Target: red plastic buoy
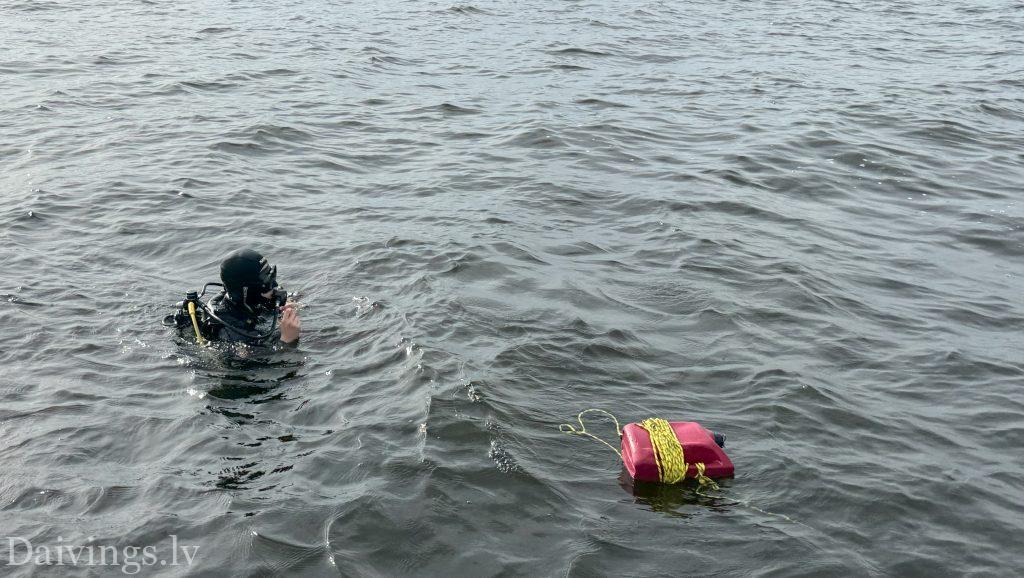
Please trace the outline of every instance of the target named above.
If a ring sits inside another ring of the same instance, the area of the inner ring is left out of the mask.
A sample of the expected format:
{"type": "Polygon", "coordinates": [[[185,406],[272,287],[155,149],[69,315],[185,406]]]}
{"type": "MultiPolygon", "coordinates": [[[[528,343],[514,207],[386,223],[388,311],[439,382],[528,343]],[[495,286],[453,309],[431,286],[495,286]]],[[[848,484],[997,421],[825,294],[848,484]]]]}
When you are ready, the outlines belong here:
{"type": "MultiPolygon", "coordinates": [[[[684,451],[685,460],[688,466],[685,478],[696,478],[697,469],[694,464],[700,462],[706,465],[704,475],[713,479],[728,477],[734,474],[734,466],[728,457],[715,441],[713,434],[695,422],[669,422],[684,451]]],[[[641,481],[660,482],[659,471],[649,433],[637,423],[629,423],[622,429],[621,446],[622,459],[628,472],[636,480],[641,481]]]]}

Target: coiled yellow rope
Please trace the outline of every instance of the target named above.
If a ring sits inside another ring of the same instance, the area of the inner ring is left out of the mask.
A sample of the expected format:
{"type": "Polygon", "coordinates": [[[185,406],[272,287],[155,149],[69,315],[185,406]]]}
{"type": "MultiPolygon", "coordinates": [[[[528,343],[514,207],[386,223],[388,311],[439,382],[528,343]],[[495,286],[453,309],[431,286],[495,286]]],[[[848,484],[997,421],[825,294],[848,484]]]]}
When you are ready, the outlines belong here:
{"type": "MultiPolygon", "coordinates": [[[[677,484],[685,478],[689,466],[686,462],[683,448],[669,422],[660,418],[648,418],[639,423],[640,427],[647,431],[650,437],[654,451],[655,460],[659,470],[659,478],[662,483],[677,484]]],[[[696,479],[701,488],[708,487],[712,489],[718,489],[718,485],[704,474],[706,467],[704,463],[698,462],[693,464],[696,470],[696,479]]]]}
{"type": "MultiPolygon", "coordinates": [[[[686,462],[683,448],[668,421],[660,418],[647,418],[638,425],[649,433],[661,482],[671,484],[680,483],[685,477],[689,466],[686,462]]],[[[577,417],[579,429],[569,423],[559,424],[559,430],[566,434],[587,436],[609,447],[621,458],[620,450],[586,430],[582,415],[592,412],[604,413],[614,421],[617,433],[621,439],[622,432],[619,422],[613,414],[601,409],[592,408],[580,412],[577,417]]],[[[718,485],[704,474],[706,467],[704,463],[698,462],[693,464],[696,470],[696,479],[701,489],[708,488],[715,490],[719,489],[718,485]]]]}

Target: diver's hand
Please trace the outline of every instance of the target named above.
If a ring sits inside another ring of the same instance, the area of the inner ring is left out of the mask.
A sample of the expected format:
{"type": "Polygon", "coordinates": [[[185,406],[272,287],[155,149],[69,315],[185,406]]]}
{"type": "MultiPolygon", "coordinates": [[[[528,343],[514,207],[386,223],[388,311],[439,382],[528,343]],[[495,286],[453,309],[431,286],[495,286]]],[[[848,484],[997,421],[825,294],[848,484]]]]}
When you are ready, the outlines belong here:
{"type": "Polygon", "coordinates": [[[281,314],[280,326],[281,330],[281,341],[285,343],[293,343],[298,340],[301,327],[301,322],[298,313],[298,307],[293,303],[289,302],[280,308],[281,314]]]}

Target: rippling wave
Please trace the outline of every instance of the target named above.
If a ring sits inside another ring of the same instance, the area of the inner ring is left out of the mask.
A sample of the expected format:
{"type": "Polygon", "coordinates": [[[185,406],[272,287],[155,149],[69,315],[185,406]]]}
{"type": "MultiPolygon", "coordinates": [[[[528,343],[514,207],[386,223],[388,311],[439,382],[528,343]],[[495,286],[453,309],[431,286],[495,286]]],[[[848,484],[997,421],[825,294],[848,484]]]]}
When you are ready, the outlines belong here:
{"type": "Polygon", "coordinates": [[[1024,431],[1022,293],[1024,145],[1023,10],[1012,3],[829,2],[665,4],[495,2],[411,4],[132,2],[9,2],[0,9],[8,51],[0,54],[0,192],[0,336],[0,459],[0,534],[33,541],[166,547],[169,534],[200,548],[194,573],[214,575],[661,575],[678,571],[722,575],[1007,575],[1024,564],[1018,552],[1024,431]],[[278,263],[284,285],[301,293],[304,335],[298,352],[200,350],[175,341],[158,322],[183,292],[214,279],[223,254],[250,244],[278,263]],[[710,498],[688,488],[635,485],[605,447],[559,433],[556,426],[589,406],[609,409],[628,422],[651,416],[697,420],[727,436],[738,474],[710,498]]]}

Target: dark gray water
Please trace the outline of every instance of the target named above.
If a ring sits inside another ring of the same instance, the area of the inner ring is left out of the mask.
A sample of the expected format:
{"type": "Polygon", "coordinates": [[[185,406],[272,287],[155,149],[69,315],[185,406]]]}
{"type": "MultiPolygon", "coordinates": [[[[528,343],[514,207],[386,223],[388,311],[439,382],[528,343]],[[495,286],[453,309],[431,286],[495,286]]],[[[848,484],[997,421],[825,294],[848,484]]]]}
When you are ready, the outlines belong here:
{"type": "MultiPolygon", "coordinates": [[[[8,536],[44,545],[87,543],[169,549],[168,535],[200,548],[191,573],[212,576],[300,576],[1013,575],[1024,567],[1024,336],[1024,4],[1010,0],[936,3],[879,1],[713,2],[438,2],[5,0],[0,5],[0,548],[8,561],[8,536]],[[176,345],[158,321],[185,292],[215,278],[222,254],[247,244],[264,250],[305,305],[301,351],[239,361],[176,345]],[[606,408],[628,422],[651,416],[698,420],[727,435],[737,475],[712,499],[685,488],[631,490],[614,455],[597,443],[560,434],[555,427],[589,406],[606,408]]],[[[2,573],[120,574],[117,567],[34,568],[24,564],[2,573]]],[[[182,574],[187,568],[152,566],[141,574],[182,574]]]]}

